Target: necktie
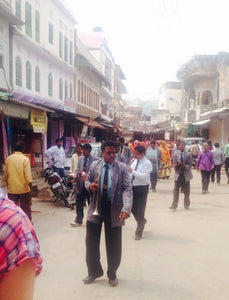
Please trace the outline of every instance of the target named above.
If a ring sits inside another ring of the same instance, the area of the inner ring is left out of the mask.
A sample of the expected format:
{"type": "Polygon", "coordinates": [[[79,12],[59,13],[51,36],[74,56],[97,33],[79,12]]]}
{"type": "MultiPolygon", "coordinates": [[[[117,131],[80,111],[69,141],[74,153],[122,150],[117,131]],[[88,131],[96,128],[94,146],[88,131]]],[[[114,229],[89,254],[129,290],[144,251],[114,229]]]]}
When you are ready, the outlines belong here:
{"type": "Polygon", "coordinates": [[[84,158],[83,171],[87,172],[86,171],[87,167],[87,158],[86,157],[84,158]]]}
{"type": "Polygon", "coordinates": [[[183,156],[182,155],[183,153],[181,151],[181,162],[183,162],[183,156]]]}
{"type": "Polygon", "coordinates": [[[103,183],[103,188],[101,200],[102,203],[107,202],[109,201],[108,194],[108,172],[109,166],[106,164],[104,165],[105,171],[103,183]]]}

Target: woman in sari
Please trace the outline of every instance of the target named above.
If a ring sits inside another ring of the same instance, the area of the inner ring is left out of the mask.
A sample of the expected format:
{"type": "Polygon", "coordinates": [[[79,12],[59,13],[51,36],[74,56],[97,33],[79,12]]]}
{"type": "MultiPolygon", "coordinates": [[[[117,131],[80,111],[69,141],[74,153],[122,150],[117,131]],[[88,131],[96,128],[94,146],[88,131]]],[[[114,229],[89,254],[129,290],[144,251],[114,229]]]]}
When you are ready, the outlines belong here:
{"type": "Polygon", "coordinates": [[[159,178],[166,179],[168,179],[170,177],[171,169],[171,164],[170,153],[169,148],[164,141],[162,141],[159,148],[161,151],[162,155],[162,159],[160,163],[159,176],[159,178]]]}

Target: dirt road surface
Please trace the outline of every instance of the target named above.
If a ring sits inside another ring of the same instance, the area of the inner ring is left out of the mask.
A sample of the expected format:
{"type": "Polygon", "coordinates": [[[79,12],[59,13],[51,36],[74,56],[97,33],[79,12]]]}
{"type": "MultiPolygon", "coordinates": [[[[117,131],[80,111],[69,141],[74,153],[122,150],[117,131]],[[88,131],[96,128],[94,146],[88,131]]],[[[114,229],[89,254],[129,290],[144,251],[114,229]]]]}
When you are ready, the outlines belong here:
{"type": "MultiPolygon", "coordinates": [[[[43,259],[43,271],[36,281],[34,300],[71,300],[82,299],[143,300],[147,299],[158,300],[229,300],[229,240],[228,236],[229,220],[229,185],[223,173],[221,185],[210,184],[208,195],[202,195],[200,174],[193,170],[194,178],[191,182],[191,206],[189,211],[183,209],[183,194],[180,194],[179,206],[176,212],[172,212],[168,209],[172,201],[173,175],[167,180],[158,181],[157,193],[150,191],[148,198],[146,213],[147,223],[142,240],[134,241],[134,233],[136,224],[132,215],[123,228],[123,244],[122,261],[117,274],[119,281],[118,287],[110,287],[106,275],[101,278],[89,285],[83,285],[82,280],[87,274],[85,259],[85,218],[83,227],[77,228],[71,228],[70,223],[75,217],[75,211],[53,203],[53,199],[46,190],[41,191],[33,201],[33,222],[40,242],[43,259]]],[[[106,256],[104,240],[104,232],[102,232],[101,247],[101,260],[106,274],[106,256]]]]}

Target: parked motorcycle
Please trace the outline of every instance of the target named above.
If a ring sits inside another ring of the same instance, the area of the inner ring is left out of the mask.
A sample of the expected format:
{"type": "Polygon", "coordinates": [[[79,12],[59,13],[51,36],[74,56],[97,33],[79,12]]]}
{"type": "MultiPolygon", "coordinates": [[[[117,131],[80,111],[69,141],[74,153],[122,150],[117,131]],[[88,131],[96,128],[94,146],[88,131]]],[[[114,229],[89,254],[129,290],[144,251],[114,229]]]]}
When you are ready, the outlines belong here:
{"type": "Polygon", "coordinates": [[[67,200],[67,199],[70,193],[70,189],[68,189],[64,182],[64,179],[60,177],[60,175],[56,172],[54,172],[52,168],[49,167],[44,170],[45,183],[46,182],[48,182],[49,186],[50,185],[52,192],[56,198],[55,201],[56,203],[59,199],[60,202],[62,200],[67,208],[68,206],[69,208],[69,204],[67,200]]]}
{"type": "Polygon", "coordinates": [[[196,156],[192,156],[192,167],[195,169],[196,168],[197,158],[196,156]]]}

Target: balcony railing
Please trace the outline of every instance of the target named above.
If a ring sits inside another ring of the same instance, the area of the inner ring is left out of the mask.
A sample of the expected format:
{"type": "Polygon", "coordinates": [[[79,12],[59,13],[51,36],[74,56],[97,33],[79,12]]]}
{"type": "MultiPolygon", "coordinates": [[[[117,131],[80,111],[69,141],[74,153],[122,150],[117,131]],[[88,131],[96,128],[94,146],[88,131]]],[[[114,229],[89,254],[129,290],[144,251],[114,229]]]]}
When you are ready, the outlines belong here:
{"type": "Polygon", "coordinates": [[[221,108],[225,107],[229,107],[229,99],[225,99],[225,100],[214,103],[210,105],[201,105],[200,109],[201,113],[208,112],[206,111],[211,111],[221,108]]]}

